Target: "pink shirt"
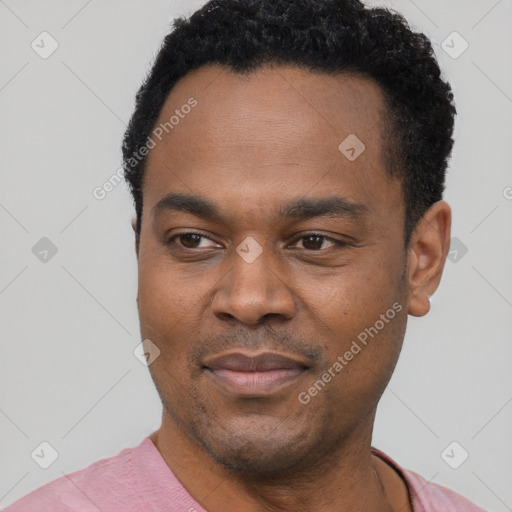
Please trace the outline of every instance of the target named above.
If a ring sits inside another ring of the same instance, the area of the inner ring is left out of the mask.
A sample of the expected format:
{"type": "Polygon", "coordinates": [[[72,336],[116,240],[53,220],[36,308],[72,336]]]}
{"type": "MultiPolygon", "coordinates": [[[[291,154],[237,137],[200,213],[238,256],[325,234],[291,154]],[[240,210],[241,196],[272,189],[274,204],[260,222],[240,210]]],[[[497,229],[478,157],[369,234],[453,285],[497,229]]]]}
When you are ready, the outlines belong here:
{"type": "MultiPolygon", "coordinates": [[[[6,508],[5,512],[208,512],[198,504],[179,482],[162,457],[149,437],[145,437],[139,446],[122,450],[117,456],[97,461],[86,468],[55,480],[32,492],[6,508]]],[[[449,489],[429,482],[415,473],[402,469],[390,458],[378,450],[373,449],[373,453],[395,468],[407,484],[412,500],[414,512],[484,512],[483,510],[449,489]]]]}

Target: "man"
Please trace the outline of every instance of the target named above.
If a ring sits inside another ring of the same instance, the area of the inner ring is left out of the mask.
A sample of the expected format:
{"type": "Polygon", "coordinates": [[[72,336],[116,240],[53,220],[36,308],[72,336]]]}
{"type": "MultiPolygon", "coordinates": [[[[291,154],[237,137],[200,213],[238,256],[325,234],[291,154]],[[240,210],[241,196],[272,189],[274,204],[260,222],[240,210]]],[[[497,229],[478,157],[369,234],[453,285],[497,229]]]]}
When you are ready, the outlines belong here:
{"type": "Polygon", "coordinates": [[[422,316],[429,312],[429,299],[439,285],[449,246],[451,213],[442,197],[447,160],[451,151],[454,109],[450,88],[442,79],[427,38],[411,32],[402,18],[383,9],[368,9],[355,0],[223,0],[209,3],[186,20],[177,20],[140,92],[123,147],[126,177],[133,193],[136,211],[134,225],[139,271],[138,303],[142,336],[151,374],[163,404],[162,426],[138,446],[46,485],[6,509],[10,511],[201,511],[474,512],[482,510],[455,493],[404,469],[370,445],[377,404],[396,366],[409,315],[422,316]]]}

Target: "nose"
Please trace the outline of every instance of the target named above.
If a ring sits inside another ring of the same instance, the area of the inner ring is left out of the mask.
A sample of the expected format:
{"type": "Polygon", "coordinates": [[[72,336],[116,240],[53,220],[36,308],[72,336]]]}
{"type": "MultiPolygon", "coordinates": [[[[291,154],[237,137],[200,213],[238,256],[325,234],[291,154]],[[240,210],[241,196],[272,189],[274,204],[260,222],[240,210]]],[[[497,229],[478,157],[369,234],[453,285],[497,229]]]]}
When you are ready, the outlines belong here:
{"type": "Polygon", "coordinates": [[[278,265],[272,262],[272,256],[267,248],[256,260],[249,262],[245,260],[237,253],[232,254],[230,264],[230,270],[219,285],[211,305],[214,314],[219,318],[225,321],[234,319],[244,324],[254,326],[259,325],[270,318],[284,320],[289,320],[295,316],[295,305],[291,291],[279,273],[278,265]]]}

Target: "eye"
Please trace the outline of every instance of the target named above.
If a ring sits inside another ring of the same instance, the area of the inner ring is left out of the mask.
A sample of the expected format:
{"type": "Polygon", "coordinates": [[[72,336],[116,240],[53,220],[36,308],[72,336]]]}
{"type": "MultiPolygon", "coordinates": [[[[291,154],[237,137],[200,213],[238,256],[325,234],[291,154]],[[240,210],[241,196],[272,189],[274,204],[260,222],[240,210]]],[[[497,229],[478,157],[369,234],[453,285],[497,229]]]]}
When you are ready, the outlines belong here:
{"type": "Polygon", "coordinates": [[[318,251],[332,247],[348,245],[344,242],[318,233],[313,233],[300,237],[295,243],[302,242],[302,246],[297,248],[314,251],[318,251]]]}
{"type": "Polygon", "coordinates": [[[176,243],[176,240],[178,240],[178,245],[184,248],[189,249],[203,248],[216,247],[220,247],[220,245],[204,235],[194,232],[185,232],[183,233],[175,234],[167,240],[166,244],[169,245],[172,243],[176,243]]]}

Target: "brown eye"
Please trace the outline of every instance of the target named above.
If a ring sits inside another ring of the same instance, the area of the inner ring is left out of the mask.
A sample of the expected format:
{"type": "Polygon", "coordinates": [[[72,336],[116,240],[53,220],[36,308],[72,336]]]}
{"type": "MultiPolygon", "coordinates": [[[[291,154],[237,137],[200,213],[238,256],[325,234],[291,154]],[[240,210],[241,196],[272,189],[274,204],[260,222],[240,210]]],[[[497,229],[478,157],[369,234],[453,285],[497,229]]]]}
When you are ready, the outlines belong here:
{"type": "Polygon", "coordinates": [[[191,249],[217,248],[222,247],[204,234],[193,232],[185,232],[176,234],[164,242],[168,246],[176,245],[182,248],[191,249]]]}
{"type": "Polygon", "coordinates": [[[342,246],[346,244],[339,240],[334,239],[318,233],[313,233],[311,234],[302,236],[294,243],[301,243],[302,247],[298,246],[297,248],[302,249],[313,251],[319,251],[330,248],[334,246],[342,246]]]}
{"type": "Polygon", "coordinates": [[[178,238],[179,238],[181,243],[184,247],[191,248],[197,248],[200,243],[202,236],[194,233],[187,233],[189,234],[184,234],[178,235],[177,239],[178,238]]]}
{"type": "Polygon", "coordinates": [[[309,235],[302,238],[303,242],[303,247],[308,250],[318,250],[322,248],[322,245],[325,239],[325,237],[318,235],[309,235]]]}

